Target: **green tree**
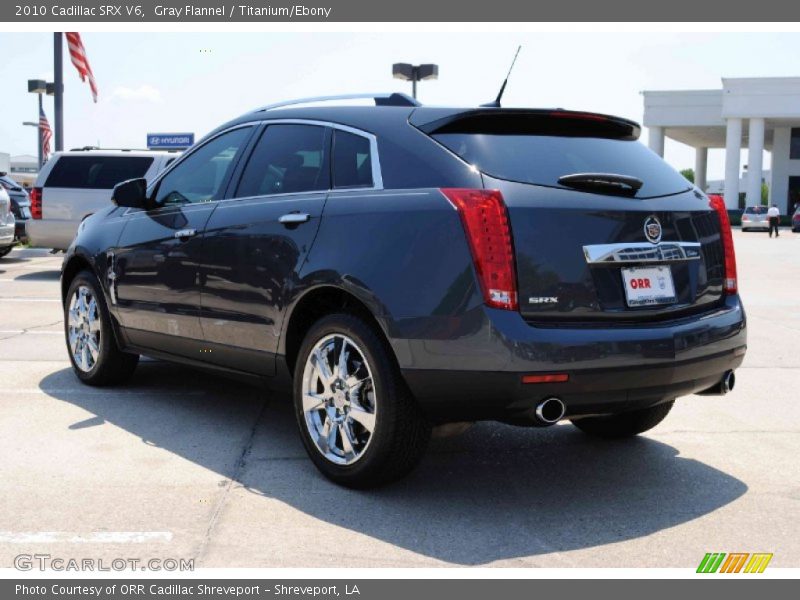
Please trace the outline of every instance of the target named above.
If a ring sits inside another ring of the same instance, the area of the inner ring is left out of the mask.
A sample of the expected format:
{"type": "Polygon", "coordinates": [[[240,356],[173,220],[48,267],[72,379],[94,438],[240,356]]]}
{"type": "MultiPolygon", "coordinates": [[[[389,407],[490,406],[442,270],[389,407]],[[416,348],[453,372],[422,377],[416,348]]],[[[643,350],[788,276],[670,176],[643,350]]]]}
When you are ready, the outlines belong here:
{"type": "Polygon", "coordinates": [[[688,168],[680,171],[680,174],[684,176],[689,182],[694,183],[695,181],[695,176],[694,171],[692,168],[688,168]]]}
{"type": "Polygon", "coordinates": [[[762,183],[761,188],[761,205],[769,205],[769,188],[766,183],[762,183]]]}

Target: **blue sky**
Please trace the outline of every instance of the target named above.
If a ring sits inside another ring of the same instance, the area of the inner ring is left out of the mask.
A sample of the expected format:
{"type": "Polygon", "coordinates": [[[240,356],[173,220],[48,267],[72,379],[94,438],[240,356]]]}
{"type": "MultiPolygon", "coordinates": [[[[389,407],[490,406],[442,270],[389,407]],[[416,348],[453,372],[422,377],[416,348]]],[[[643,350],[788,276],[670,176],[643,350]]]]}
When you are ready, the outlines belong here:
{"type": "MultiPolygon", "coordinates": [[[[73,66],[65,58],[65,146],[144,147],[147,131],[195,131],[199,136],[226,120],[255,107],[288,98],[329,94],[399,90],[410,92],[409,84],[391,79],[390,66],[393,62],[434,62],[440,65],[440,80],[420,83],[420,100],[431,104],[476,105],[494,98],[518,43],[524,45],[505,95],[504,105],[560,107],[613,113],[640,121],[643,116],[641,90],[719,88],[721,77],[800,76],[800,67],[794,67],[800,46],[800,33],[754,33],[664,34],[597,33],[235,33],[84,33],[84,43],[101,92],[99,102],[93,105],[87,84],[81,84],[73,66]]],[[[1,33],[0,42],[2,93],[0,128],[0,152],[35,154],[35,129],[21,126],[23,120],[37,120],[35,97],[26,92],[27,78],[52,77],[52,33],[1,33]]],[[[668,140],[666,159],[678,168],[693,167],[693,150],[668,140]]],[[[710,152],[709,178],[723,178],[722,150],[710,152]]],[[[48,98],[44,106],[52,124],[52,99],[48,98]]]]}

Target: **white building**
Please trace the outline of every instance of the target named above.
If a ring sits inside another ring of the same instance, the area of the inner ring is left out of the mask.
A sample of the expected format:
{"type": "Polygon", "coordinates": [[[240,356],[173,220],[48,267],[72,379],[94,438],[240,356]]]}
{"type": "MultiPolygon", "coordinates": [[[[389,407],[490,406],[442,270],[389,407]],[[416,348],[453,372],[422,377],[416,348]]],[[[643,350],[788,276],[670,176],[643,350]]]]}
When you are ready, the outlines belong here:
{"type": "Polygon", "coordinates": [[[709,148],[725,148],[725,172],[724,195],[727,208],[738,208],[739,192],[746,192],[746,205],[756,205],[761,203],[761,183],[764,178],[763,155],[765,150],[771,152],[771,168],[767,181],[770,191],[770,203],[776,204],[785,215],[800,199],[800,78],[722,78],[722,90],[644,91],[644,125],[649,129],[649,147],[663,157],[665,136],[696,148],[695,179],[701,189],[707,189],[707,157],[709,148]],[[744,189],[740,189],[740,157],[742,147],[747,149],[747,174],[744,189]]]}

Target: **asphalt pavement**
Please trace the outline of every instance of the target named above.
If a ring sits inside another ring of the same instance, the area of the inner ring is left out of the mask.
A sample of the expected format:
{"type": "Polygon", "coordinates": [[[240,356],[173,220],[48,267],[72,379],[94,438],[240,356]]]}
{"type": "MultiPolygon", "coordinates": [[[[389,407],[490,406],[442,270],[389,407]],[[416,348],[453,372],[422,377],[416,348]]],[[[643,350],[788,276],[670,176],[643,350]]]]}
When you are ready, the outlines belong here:
{"type": "Polygon", "coordinates": [[[566,423],[547,429],[524,429],[492,423],[478,424],[460,437],[434,441],[421,466],[405,480],[373,492],[342,490],[320,476],[307,458],[298,437],[289,400],[225,378],[158,361],[142,361],[131,384],[111,389],[86,388],[72,375],[64,342],[58,279],[61,257],[42,250],[17,249],[0,262],[0,567],[11,567],[17,554],[47,553],[60,558],[193,558],[197,567],[386,567],[449,566],[578,567],[696,567],[706,552],[772,552],[771,567],[800,567],[800,462],[800,235],[784,232],[778,240],[761,233],[735,233],[741,291],[749,320],[749,349],[734,392],[726,396],[680,398],[669,417],[654,430],[636,439],[608,442],[593,440],[566,423]]]}

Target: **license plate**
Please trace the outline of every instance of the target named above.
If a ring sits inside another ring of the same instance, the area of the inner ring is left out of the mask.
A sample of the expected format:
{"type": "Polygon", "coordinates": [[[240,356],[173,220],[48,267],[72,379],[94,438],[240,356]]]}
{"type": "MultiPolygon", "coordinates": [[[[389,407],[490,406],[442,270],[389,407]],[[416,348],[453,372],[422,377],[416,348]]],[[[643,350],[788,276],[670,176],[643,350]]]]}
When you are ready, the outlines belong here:
{"type": "Polygon", "coordinates": [[[671,270],[669,266],[656,266],[652,267],[634,267],[621,269],[627,304],[630,307],[667,304],[675,302],[676,297],[671,270]]]}

